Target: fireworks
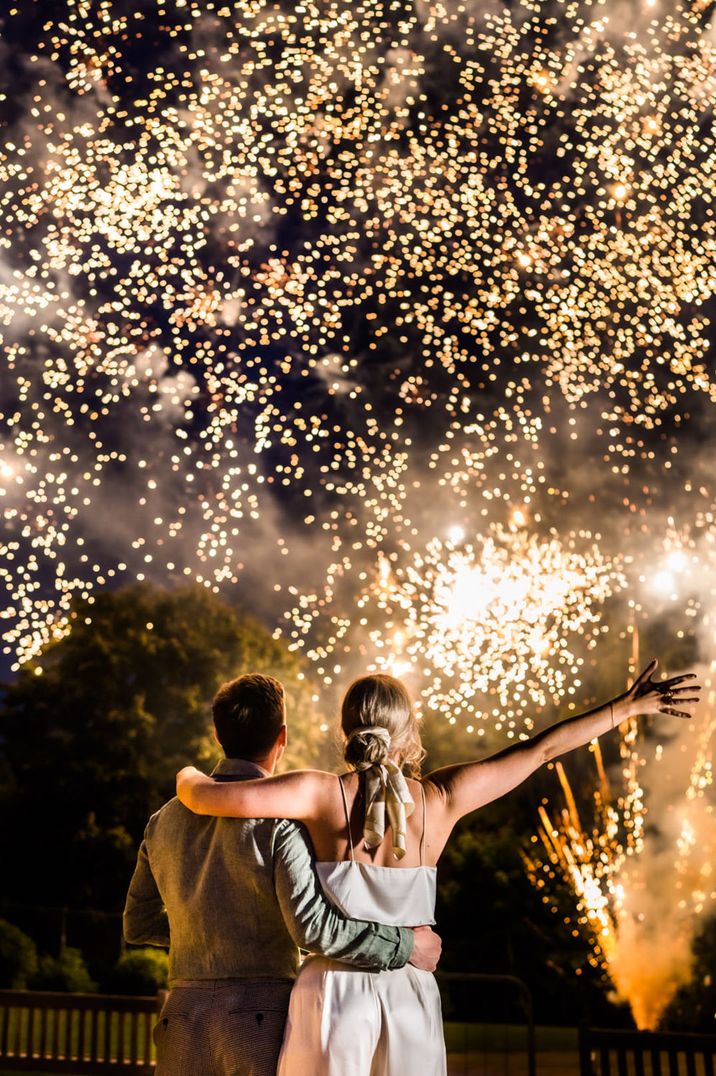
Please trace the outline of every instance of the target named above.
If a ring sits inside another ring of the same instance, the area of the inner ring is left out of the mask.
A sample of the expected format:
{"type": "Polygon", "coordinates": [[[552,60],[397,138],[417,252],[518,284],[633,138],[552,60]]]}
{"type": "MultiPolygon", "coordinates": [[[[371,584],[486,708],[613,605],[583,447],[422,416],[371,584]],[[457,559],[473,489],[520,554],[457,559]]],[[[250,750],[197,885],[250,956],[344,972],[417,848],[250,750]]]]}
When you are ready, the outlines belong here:
{"type": "MultiPolygon", "coordinates": [[[[716,289],[716,153],[712,109],[716,80],[716,40],[704,2],[646,2],[628,12],[601,0],[476,5],[395,0],[307,0],[299,4],[62,0],[10,7],[3,28],[11,87],[0,103],[5,145],[0,152],[0,343],[3,352],[0,455],[2,624],[5,656],[15,670],[66,630],[73,597],[133,579],[194,581],[276,616],[276,632],[309,659],[317,689],[328,692],[349,673],[376,667],[406,676],[424,708],[512,739],[559,705],[575,708],[589,654],[608,627],[609,601],[628,589],[634,614],[683,608],[675,636],[694,638],[713,607],[713,378],[711,309],[716,289]]],[[[649,850],[638,728],[630,722],[621,741],[622,794],[614,798],[598,751],[595,827],[585,833],[564,771],[565,811],[540,820],[546,862],[531,861],[536,882],[558,871],[571,882],[595,951],[631,1000],[626,939],[646,882],[635,872],[649,850]]],[[[698,815],[711,779],[710,724],[697,741],[670,863],[682,887],[683,915],[700,914],[712,898],[698,815]]]]}
{"type": "Polygon", "coordinates": [[[597,771],[593,824],[585,830],[578,812],[570,784],[562,765],[556,764],[565,806],[551,817],[544,806],[539,809],[540,823],[535,841],[547,855],[536,850],[525,857],[529,876],[549,902],[550,883],[560,874],[576,896],[579,928],[589,937],[592,948],[591,962],[608,973],[620,999],[628,1001],[638,1028],[654,1028],[679,985],[689,980],[691,964],[691,941],[700,917],[714,908],[716,893],[713,864],[716,847],[714,839],[714,807],[711,801],[713,740],[716,729],[715,663],[706,675],[707,698],[702,713],[669,745],[641,743],[634,722],[627,722],[620,744],[623,782],[621,795],[613,796],[597,742],[592,745],[597,771]],[[646,757],[655,774],[650,799],[652,813],[658,813],[658,828],[651,830],[636,774],[646,757]],[[689,760],[685,778],[681,777],[685,758],[689,760]]]}
{"type": "MultiPolygon", "coordinates": [[[[91,5],[71,0],[34,25],[32,13],[12,8],[4,30],[20,66],[19,89],[7,104],[6,145],[0,160],[4,228],[0,243],[0,322],[4,355],[2,465],[14,474],[5,490],[3,568],[7,652],[24,662],[61,628],[73,595],[128,578],[190,578],[230,594],[257,544],[282,566],[272,573],[277,592],[294,589],[291,549],[316,551],[309,586],[320,596],[326,646],[374,562],[401,541],[420,551],[437,531],[424,509],[449,493],[484,508],[471,534],[499,524],[508,484],[545,516],[570,495],[541,459],[559,398],[568,403],[563,426],[576,441],[586,417],[580,404],[599,393],[595,433],[615,477],[649,464],[654,449],[632,429],[657,427],[678,400],[712,398],[706,306],[714,291],[714,133],[704,124],[716,75],[715,51],[697,10],[684,9],[644,22],[637,36],[610,24],[602,4],[576,4],[557,36],[554,16],[526,5],[478,14],[459,6],[337,2],[286,9],[258,4],[91,5]]],[[[457,697],[438,687],[435,702],[457,697]]]]}
{"type": "Polygon", "coordinates": [[[421,693],[427,709],[448,715],[453,723],[467,714],[473,722],[489,721],[497,729],[514,730],[519,718],[531,729],[534,713],[577,693],[580,685],[579,672],[584,659],[569,648],[572,638],[593,639],[600,633],[599,609],[605,598],[619,590],[624,581],[618,567],[607,562],[588,533],[577,536],[583,552],[575,551],[575,535],[565,549],[555,535],[543,540],[518,528],[493,527],[481,540],[466,543],[458,531],[443,541],[434,538],[421,553],[379,581],[376,605],[386,615],[380,620],[398,624],[399,638],[376,629],[372,634],[378,666],[395,670],[395,661],[417,670],[427,683],[421,693]]]}
{"type": "Polygon", "coordinates": [[[601,554],[592,534],[570,535],[566,548],[554,534],[543,539],[522,529],[524,514],[516,509],[511,527],[492,526],[485,535],[467,543],[463,527],[453,526],[445,539],[434,538],[418,553],[378,557],[376,569],[356,599],[354,615],[333,618],[331,636],[321,635],[324,598],[317,593],[301,593],[298,604],[285,616],[293,623],[294,645],[305,650],[328,686],[342,670],[348,636],[360,642],[362,653],[376,655],[368,667],[405,677],[417,693],[417,702],[431,712],[444,714],[451,723],[469,718],[468,730],[484,734],[487,723],[513,737],[517,727],[534,728],[534,714],[578,693],[583,648],[608,629],[598,616],[603,602],[625,584],[619,565],[601,554]],[[573,640],[579,640],[578,653],[569,648],[573,640]]]}

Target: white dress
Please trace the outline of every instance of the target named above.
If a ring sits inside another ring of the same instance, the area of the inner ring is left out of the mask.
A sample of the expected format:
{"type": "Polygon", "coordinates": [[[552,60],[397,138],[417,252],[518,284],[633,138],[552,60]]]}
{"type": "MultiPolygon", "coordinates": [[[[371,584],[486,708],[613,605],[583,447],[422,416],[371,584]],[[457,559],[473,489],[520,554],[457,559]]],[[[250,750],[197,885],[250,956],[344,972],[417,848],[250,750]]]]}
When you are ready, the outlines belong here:
{"type": "MultiPolygon", "coordinates": [[[[292,992],[285,1034],[277,1076],[443,1076],[447,1073],[439,990],[432,974],[409,965],[392,971],[371,972],[318,956],[311,956],[303,963],[292,992]]],[[[402,869],[355,862],[349,824],[350,859],[342,862],[318,862],[316,866],[325,894],[346,916],[395,926],[433,925],[436,890],[436,867],[422,866],[402,869]]]]}

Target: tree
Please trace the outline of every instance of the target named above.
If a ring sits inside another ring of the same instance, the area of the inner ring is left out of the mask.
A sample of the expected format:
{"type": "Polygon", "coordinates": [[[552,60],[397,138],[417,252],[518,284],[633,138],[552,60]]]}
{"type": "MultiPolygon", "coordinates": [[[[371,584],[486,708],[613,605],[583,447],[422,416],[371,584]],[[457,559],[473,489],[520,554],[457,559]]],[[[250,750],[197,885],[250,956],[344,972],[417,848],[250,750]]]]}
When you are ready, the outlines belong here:
{"type": "Polygon", "coordinates": [[[135,995],[151,995],[168,986],[168,957],[165,951],[156,948],[146,947],[131,950],[125,953],[116,964],[111,975],[110,984],[112,992],[135,995]]]}
{"type": "Polygon", "coordinates": [[[23,989],[37,972],[38,964],[37,950],[34,941],[16,926],[4,920],[0,920],[0,988],[23,989]]]}
{"type": "Polygon", "coordinates": [[[324,738],[314,717],[310,689],[298,659],[254,619],[230,607],[200,586],[169,591],[144,585],[98,594],[73,606],[69,635],[48,647],[37,662],[24,667],[15,682],[7,686],[0,719],[1,769],[7,773],[0,802],[0,853],[11,868],[6,874],[6,901],[101,909],[120,909],[147,816],[173,795],[175,770],[191,761],[210,766],[220,754],[211,736],[210,699],[221,682],[254,668],[278,676],[286,686],[291,730],[289,764],[319,763],[324,738]]]}
{"type": "Polygon", "coordinates": [[[47,954],[40,959],[38,970],[31,983],[33,987],[40,990],[79,993],[95,993],[98,987],[91,977],[88,967],[80,950],[72,947],[64,947],[56,958],[47,954]]]}

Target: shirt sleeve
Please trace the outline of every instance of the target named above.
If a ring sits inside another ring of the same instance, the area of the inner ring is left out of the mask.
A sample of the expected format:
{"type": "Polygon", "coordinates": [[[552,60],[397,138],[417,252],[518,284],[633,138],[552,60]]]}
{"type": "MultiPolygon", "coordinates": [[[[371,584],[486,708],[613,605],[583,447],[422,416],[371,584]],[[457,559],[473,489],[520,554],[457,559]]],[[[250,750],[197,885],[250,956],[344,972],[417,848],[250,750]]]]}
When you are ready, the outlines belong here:
{"type": "Polygon", "coordinates": [[[274,883],[281,911],[291,936],[300,948],[334,959],[371,970],[395,969],[406,965],[412,953],[414,940],[413,931],[407,928],[389,926],[347,918],[326,899],[315,869],[313,850],[305,828],[294,822],[282,821],[276,824],[274,835],[274,883]]]}
{"type": "Polygon", "coordinates": [[[125,940],[131,944],[143,944],[168,948],[170,943],[170,937],[168,917],[151,868],[147,844],[148,826],[138,854],[136,866],[129,888],[123,914],[123,930],[125,940]]]}

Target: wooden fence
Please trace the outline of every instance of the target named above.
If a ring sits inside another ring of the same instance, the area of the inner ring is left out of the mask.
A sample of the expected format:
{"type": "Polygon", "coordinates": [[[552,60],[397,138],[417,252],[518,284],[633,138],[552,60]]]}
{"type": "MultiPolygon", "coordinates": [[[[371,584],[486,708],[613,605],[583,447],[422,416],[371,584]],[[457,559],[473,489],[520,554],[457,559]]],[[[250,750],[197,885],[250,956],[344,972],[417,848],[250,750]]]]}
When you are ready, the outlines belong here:
{"type": "Polygon", "coordinates": [[[0,1069],[82,1074],[124,1073],[128,1076],[152,1076],[154,1071],[152,1031],[157,1018],[161,998],[13,991],[0,991],[0,1069]]]}
{"type": "Polygon", "coordinates": [[[597,1029],[582,1027],[580,1031],[580,1076],[714,1076],[714,1060],[716,1056],[716,1036],[703,1034],[597,1029]]]}

